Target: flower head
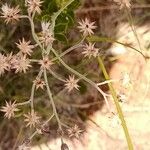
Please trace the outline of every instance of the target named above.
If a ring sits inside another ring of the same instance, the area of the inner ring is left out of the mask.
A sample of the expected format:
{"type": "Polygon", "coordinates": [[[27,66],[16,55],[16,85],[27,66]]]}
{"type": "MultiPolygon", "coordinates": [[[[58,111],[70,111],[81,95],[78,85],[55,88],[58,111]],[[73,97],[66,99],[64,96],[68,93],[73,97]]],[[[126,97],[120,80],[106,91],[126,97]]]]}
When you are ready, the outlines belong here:
{"type": "Polygon", "coordinates": [[[50,60],[49,59],[46,55],[43,59],[44,60],[40,60],[39,63],[41,66],[41,68],[46,68],[48,71],[50,68],[53,64],[54,63],[50,60]]]}
{"type": "Polygon", "coordinates": [[[81,22],[79,22],[79,26],[77,27],[81,30],[79,31],[82,32],[84,36],[85,36],[89,35],[94,34],[93,29],[94,29],[97,27],[93,24],[95,24],[95,22],[91,22],[86,18],[85,20],[81,20],[81,22]]]}
{"type": "Polygon", "coordinates": [[[26,72],[29,68],[30,66],[31,68],[30,61],[30,60],[26,58],[27,57],[23,55],[19,55],[15,57],[14,56],[13,63],[12,61],[13,65],[12,69],[15,69],[15,73],[19,73],[17,72],[22,73],[20,72],[26,73],[26,72]]]}
{"type": "Polygon", "coordinates": [[[1,7],[2,11],[2,17],[5,18],[5,21],[7,25],[9,22],[18,21],[20,17],[19,11],[20,12],[19,6],[13,7],[8,6],[7,2],[6,4],[2,5],[2,9],[1,7]]]}
{"type": "Polygon", "coordinates": [[[85,50],[81,53],[84,54],[85,57],[87,57],[91,58],[91,56],[96,57],[98,56],[99,50],[100,49],[93,47],[95,46],[95,42],[94,44],[90,43],[89,44],[85,44],[83,50],[85,50]]]}
{"type": "Polygon", "coordinates": [[[37,12],[39,15],[41,13],[41,9],[40,8],[42,5],[43,1],[39,0],[25,0],[25,4],[28,8],[29,13],[37,12]]]}
{"type": "Polygon", "coordinates": [[[75,80],[74,75],[71,76],[70,75],[68,79],[66,79],[65,83],[66,81],[65,86],[65,87],[68,91],[69,92],[73,90],[74,88],[78,90],[79,86],[77,83],[79,80],[80,79],[76,79],[75,80]]]}
{"type": "Polygon", "coordinates": [[[42,32],[40,33],[40,37],[39,38],[41,42],[45,44],[45,46],[49,46],[47,45],[52,44],[55,39],[54,38],[52,33],[50,29],[50,23],[48,22],[42,22],[41,24],[42,28],[42,32]]]}
{"type": "Polygon", "coordinates": [[[36,89],[40,88],[43,89],[45,85],[45,83],[42,79],[38,78],[36,78],[33,82],[35,83],[36,89]]]}
{"type": "Polygon", "coordinates": [[[81,134],[83,131],[84,130],[81,130],[75,123],[75,126],[71,128],[70,128],[67,130],[68,132],[69,137],[72,137],[79,138],[81,134]]]}
{"type": "Polygon", "coordinates": [[[34,47],[34,45],[30,45],[31,41],[25,41],[24,37],[21,42],[19,39],[19,43],[15,43],[17,44],[17,46],[23,54],[31,55],[32,51],[32,50],[34,47]]]}
{"type": "Polygon", "coordinates": [[[19,109],[15,107],[17,107],[15,100],[12,104],[11,101],[9,102],[6,101],[6,106],[3,106],[0,111],[5,112],[5,115],[4,116],[9,119],[12,117],[14,117],[15,114],[14,113],[15,111],[19,111],[19,109]]]}
{"type": "Polygon", "coordinates": [[[32,125],[34,128],[39,122],[40,117],[38,116],[36,112],[32,111],[30,112],[32,113],[24,114],[25,119],[23,120],[28,123],[27,124],[26,126],[29,126],[31,129],[32,125]]]}

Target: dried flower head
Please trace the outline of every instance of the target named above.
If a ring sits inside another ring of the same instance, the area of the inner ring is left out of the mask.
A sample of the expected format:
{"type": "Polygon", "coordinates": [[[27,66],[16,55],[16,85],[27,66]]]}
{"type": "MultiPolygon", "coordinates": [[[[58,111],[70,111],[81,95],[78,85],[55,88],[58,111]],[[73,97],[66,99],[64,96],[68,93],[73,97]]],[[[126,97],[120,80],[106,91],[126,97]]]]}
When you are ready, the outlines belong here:
{"type": "Polygon", "coordinates": [[[43,89],[45,85],[45,83],[42,79],[38,78],[36,78],[33,82],[35,83],[36,89],[40,88],[43,89]]]}
{"type": "Polygon", "coordinates": [[[37,12],[39,15],[41,13],[41,9],[40,8],[42,5],[43,1],[39,0],[25,0],[25,4],[28,8],[29,13],[37,12]]]}
{"type": "Polygon", "coordinates": [[[15,73],[19,73],[17,72],[22,73],[20,72],[26,73],[26,72],[29,68],[30,66],[31,68],[30,61],[30,60],[25,57],[27,56],[23,55],[17,55],[17,57],[16,55],[12,61],[13,67],[12,69],[15,69],[15,73]]]}
{"type": "Polygon", "coordinates": [[[83,134],[83,130],[82,130],[76,125],[73,126],[75,127],[72,127],[67,130],[68,132],[69,137],[74,137],[78,139],[79,139],[79,138],[81,134],[82,132],[83,134]]]}
{"type": "Polygon", "coordinates": [[[53,64],[54,63],[50,60],[49,59],[46,55],[43,59],[44,60],[40,60],[39,63],[41,66],[41,68],[46,68],[48,71],[50,68],[53,64]]]}
{"type": "Polygon", "coordinates": [[[15,100],[12,104],[11,101],[9,102],[6,101],[6,106],[3,106],[0,111],[5,112],[5,115],[4,116],[9,119],[12,117],[14,117],[15,114],[14,113],[15,111],[19,111],[19,109],[15,107],[17,107],[15,100]]]}
{"type": "Polygon", "coordinates": [[[18,21],[20,17],[19,11],[20,12],[19,6],[14,7],[10,7],[7,3],[1,6],[3,7],[1,8],[2,12],[2,16],[1,17],[5,18],[6,25],[7,24],[10,22],[18,21]]]}
{"type": "Polygon", "coordinates": [[[36,112],[32,111],[30,112],[32,113],[24,114],[25,119],[23,120],[28,123],[27,124],[26,126],[29,126],[31,129],[32,125],[34,128],[39,122],[40,117],[38,116],[36,112]]]}
{"type": "Polygon", "coordinates": [[[21,42],[19,39],[19,43],[15,43],[17,44],[17,46],[23,54],[26,54],[30,56],[33,51],[32,50],[34,47],[34,45],[30,45],[31,41],[25,41],[24,37],[21,42]]]}
{"type": "Polygon", "coordinates": [[[89,44],[85,44],[83,50],[85,50],[81,53],[84,54],[85,57],[87,57],[91,58],[91,56],[96,57],[98,56],[99,50],[98,48],[95,48],[95,42],[94,44],[90,43],[89,44]]]}
{"type": "Polygon", "coordinates": [[[79,26],[77,27],[81,30],[79,31],[82,32],[84,36],[85,36],[89,35],[94,34],[93,29],[94,29],[97,27],[93,24],[95,24],[95,22],[91,22],[86,18],[85,20],[81,20],[81,22],[79,22],[79,26]]]}
{"type": "Polygon", "coordinates": [[[66,84],[65,82],[65,88],[69,91],[67,92],[71,92],[74,88],[78,90],[79,86],[77,83],[78,83],[79,79],[75,79],[74,75],[70,76],[69,77],[69,78],[65,80],[66,84]]]}
{"type": "Polygon", "coordinates": [[[55,39],[54,38],[52,33],[50,29],[50,23],[48,22],[42,22],[41,24],[42,28],[42,32],[40,33],[40,37],[39,38],[42,44],[43,42],[45,46],[49,46],[47,45],[52,44],[55,39]]]}
{"type": "Polygon", "coordinates": [[[8,70],[9,65],[7,59],[8,58],[0,53],[0,76],[4,74],[5,70],[8,70]]]}
{"type": "Polygon", "coordinates": [[[130,1],[132,0],[114,0],[114,2],[115,2],[120,6],[120,10],[121,9],[125,7],[129,8],[130,10],[131,5],[130,1]]]}

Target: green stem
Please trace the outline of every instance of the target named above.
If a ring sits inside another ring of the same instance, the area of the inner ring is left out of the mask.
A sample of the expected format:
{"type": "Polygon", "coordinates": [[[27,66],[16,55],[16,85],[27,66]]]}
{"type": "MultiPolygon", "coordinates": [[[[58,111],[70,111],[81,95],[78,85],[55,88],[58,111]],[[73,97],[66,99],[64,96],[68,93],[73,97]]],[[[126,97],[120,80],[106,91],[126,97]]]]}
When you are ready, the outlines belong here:
{"type": "Polygon", "coordinates": [[[64,7],[61,8],[58,12],[54,13],[54,14],[51,18],[51,23],[52,21],[51,27],[52,33],[54,33],[55,23],[57,18],[64,10],[66,8],[75,0],[69,0],[64,7]]]}
{"type": "MultiPolygon", "coordinates": [[[[74,45],[63,52],[58,56],[61,57],[62,57],[69,53],[75,49],[80,48],[78,47],[83,47],[83,45],[82,44],[85,39],[85,37],[82,39],[74,45]]],[[[56,61],[57,59],[57,57],[56,57],[51,60],[52,61],[56,61]]]]}
{"type": "MultiPolygon", "coordinates": [[[[128,148],[129,150],[133,150],[133,146],[128,130],[123,114],[123,113],[118,101],[117,95],[114,88],[113,87],[111,82],[109,82],[108,85],[111,93],[114,100],[115,105],[120,119],[121,121],[122,126],[125,134],[128,146],[128,148]]],[[[98,58],[99,66],[102,71],[104,75],[106,80],[110,80],[110,78],[107,72],[102,59],[99,57],[98,58]]]]}

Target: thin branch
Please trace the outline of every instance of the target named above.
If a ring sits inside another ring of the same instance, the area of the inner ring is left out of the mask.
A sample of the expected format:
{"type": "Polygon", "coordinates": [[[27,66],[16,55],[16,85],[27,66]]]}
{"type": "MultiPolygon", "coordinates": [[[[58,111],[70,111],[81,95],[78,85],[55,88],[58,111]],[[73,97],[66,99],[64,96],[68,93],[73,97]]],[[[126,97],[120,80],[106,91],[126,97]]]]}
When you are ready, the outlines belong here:
{"type": "Polygon", "coordinates": [[[67,65],[59,56],[56,51],[52,48],[52,51],[57,58],[65,68],[71,72],[76,75],[80,78],[86,81],[87,82],[99,91],[102,95],[103,96],[107,106],[107,107],[110,112],[110,107],[105,93],[91,80],[86,77],[78,72],[67,65]]]}
{"type": "Polygon", "coordinates": [[[54,101],[52,95],[48,82],[47,73],[45,68],[44,70],[44,78],[47,90],[48,95],[50,100],[51,106],[52,104],[53,112],[54,114],[58,123],[59,129],[62,130],[61,123],[59,118],[58,115],[54,101]]]}

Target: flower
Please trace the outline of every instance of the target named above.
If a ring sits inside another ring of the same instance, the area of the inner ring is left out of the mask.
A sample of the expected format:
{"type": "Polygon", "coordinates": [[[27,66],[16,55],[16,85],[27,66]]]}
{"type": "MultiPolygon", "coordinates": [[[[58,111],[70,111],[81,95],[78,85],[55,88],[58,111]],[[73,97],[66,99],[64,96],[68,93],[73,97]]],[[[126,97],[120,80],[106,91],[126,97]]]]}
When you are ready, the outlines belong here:
{"type": "Polygon", "coordinates": [[[65,87],[68,91],[69,92],[73,90],[74,88],[78,90],[79,86],[77,83],[79,80],[80,79],[76,79],[75,80],[74,75],[70,76],[69,77],[69,78],[65,80],[66,84],[65,82],[65,87]]]}
{"type": "Polygon", "coordinates": [[[79,26],[77,27],[81,30],[79,31],[82,32],[84,36],[85,36],[89,35],[94,34],[93,29],[97,28],[96,27],[95,25],[94,27],[95,22],[91,22],[86,18],[85,20],[81,20],[81,22],[79,22],[79,26]]]}
{"type": "Polygon", "coordinates": [[[120,6],[120,10],[121,9],[125,7],[129,8],[130,10],[131,5],[130,1],[132,0],[114,0],[114,2],[115,2],[120,6]]]}
{"type": "Polygon", "coordinates": [[[43,59],[44,60],[40,60],[39,63],[41,66],[41,68],[46,68],[48,71],[53,63],[50,59],[49,61],[49,59],[46,55],[43,59]]]}
{"type": "Polygon", "coordinates": [[[45,82],[39,78],[37,78],[32,82],[35,84],[37,90],[39,88],[43,89],[45,85],[45,82]]]}
{"type": "Polygon", "coordinates": [[[7,70],[9,66],[7,59],[8,58],[0,53],[0,77],[3,73],[4,75],[5,70],[7,70]]]}
{"type": "Polygon", "coordinates": [[[17,46],[23,54],[31,55],[32,51],[32,50],[34,47],[34,45],[30,45],[31,41],[25,41],[24,37],[21,42],[19,39],[19,43],[16,43],[17,46]]]}
{"type": "Polygon", "coordinates": [[[41,13],[41,9],[40,8],[42,5],[43,1],[39,0],[25,0],[25,4],[28,8],[29,13],[37,12],[39,15],[41,13]]]}
{"type": "Polygon", "coordinates": [[[79,137],[83,131],[84,130],[81,130],[75,123],[75,126],[71,128],[70,128],[67,130],[68,132],[69,137],[74,137],[79,138],[79,137]]]}
{"type": "Polygon", "coordinates": [[[85,44],[83,50],[85,50],[81,53],[84,54],[85,58],[86,57],[88,56],[90,59],[91,56],[96,57],[97,57],[99,50],[100,49],[93,47],[95,46],[95,42],[94,44],[90,43],[89,44],[85,44]]]}
{"type": "Polygon", "coordinates": [[[30,61],[30,60],[25,57],[27,56],[19,55],[15,57],[14,58],[12,64],[13,62],[13,69],[15,69],[15,73],[19,73],[17,72],[22,73],[20,72],[26,73],[27,69],[29,69],[30,66],[31,68],[30,61]]]}
{"type": "Polygon", "coordinates": [[[32,111],[30,112],[32,113],[24,114],[25,119],[23,120],[28,123],[27,124],[26,127],[30,126],[29,127],[31,128],[32,126],[35,127],[37,123],[38,125],[40,117],[38,116],[36,112],[32,111]]]}
{"type": "Polygon", "coordinates": [[[7,2],[6,4],[2,5],[2,9],[1,7],[2,11],[2,17],[5,18],[5,21],[7,25],[9,22],[18,21],[20,17],[19,11],[20,12],[19,6],[13,7],[8,6],[7,2]]]}
{"type": "Polygon", "coordinates": [[[19,109],[15,107],[17,106],[15,100],[12,104],[11,101],[9,102],[6,101],[6,106],[3,106],[0,111],[5,112],[5,115],[4,116],[9,119],[12,117],[14,117],[15,114],[14,113],[15,111],[19,111],[19,109]]]}
{"type": "Polygon", "coordinates": [[[50,23],[48,22],[43,22],[41,23],[42,29],[42,33],[41,31],[39,39],[43,44],[44,42],[45,46],[49,46],[47,45],[52,44],[55,39],[54,38],[52,33],[50,29],[50,23]]]}

